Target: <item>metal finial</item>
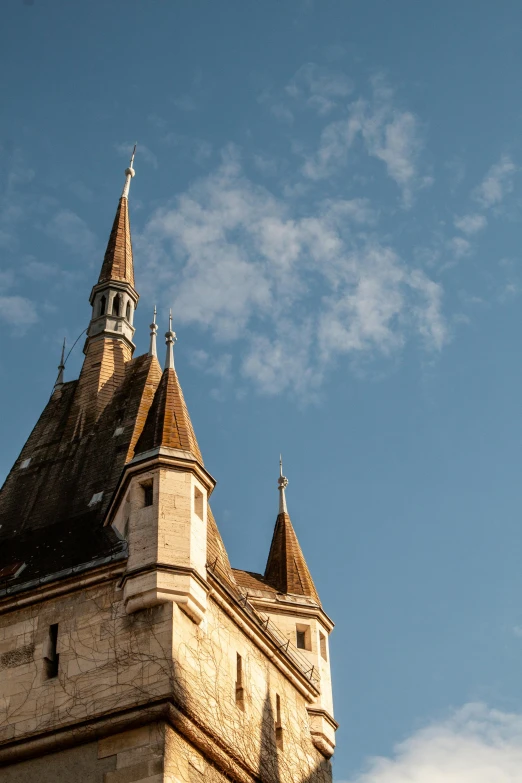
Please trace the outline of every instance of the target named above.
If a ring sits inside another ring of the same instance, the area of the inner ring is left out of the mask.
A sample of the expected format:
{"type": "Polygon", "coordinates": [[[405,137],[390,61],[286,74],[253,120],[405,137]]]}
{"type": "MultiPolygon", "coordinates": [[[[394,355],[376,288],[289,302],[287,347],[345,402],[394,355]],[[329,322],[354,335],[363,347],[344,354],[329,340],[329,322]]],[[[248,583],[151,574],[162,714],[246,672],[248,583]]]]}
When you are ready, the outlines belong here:
{"type": "Polygon", "coordinates": [[[154,356],[157,358],[156,337],[158,329],[156,322],[156,315],[157,313],[156,306],[154,306],[153,322],[150,325],[151,332],[150,333],[150,339],[149,356],[154,356]]]}
{"type": "Polygon", "coordinates": [[[165,369],[174,369],[174,357],[173,348],[177,338],[175,332],[172,331],[172,312],[170,308],[169,313],[169,330],[165,333],[167,349],[165,365],[165,369]]]}
{"type": "Polygon", "coordinates": [[[288,485],[288,479],[283,475],[282,468],[282,457],[280,454],[280,475],[278,481],[278,487],[280,495],[279,500],[279,513],[287,513],[287,506],[286,501],[285,490],[288,485]]]}
{"type": "Polygon", "coordinates": [[[128,197],[130,186],[131,179],[135,176],[135,171],[133,167],[134,160],[137,144],[135,143],[130,160],[129,167],[125,170],[125,174],[126,178],[122,194],[123,199],[128,197]]]}
{"type": "Polygon", "coordinates": [[[64,337],[61,353],[60,363],[58,367],[58,375],[55,384],[54,388],[55,390],[59,389],[63,386],[64,382],[64,370],[65,366],[64,359],[66,341],[64,337]]]}

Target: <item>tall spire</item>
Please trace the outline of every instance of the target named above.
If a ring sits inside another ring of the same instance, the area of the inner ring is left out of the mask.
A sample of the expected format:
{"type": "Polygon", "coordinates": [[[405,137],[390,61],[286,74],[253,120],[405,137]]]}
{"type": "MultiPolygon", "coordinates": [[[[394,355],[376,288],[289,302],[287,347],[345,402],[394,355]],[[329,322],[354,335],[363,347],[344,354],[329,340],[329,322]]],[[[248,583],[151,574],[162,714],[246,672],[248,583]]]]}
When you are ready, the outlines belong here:
{"type": "Polygon", "coordinates": [[[125,171],[126,178],[124,186],[122,193],[122,198],[128,198],[130,186],[131,179],[135,176],[135,172],[133,168],[133,164],[137,145],[135,142],[130,160],[129,167],[125,171]]]}
{"type": "Polygon", "coordinates": [[[170,309],[169,314],[169,330],[165,333],[167,349],[166,354],[165,369],[175,369],[174,364],[174,355],[173,350],[174,344],[177,338],[175,332],[172,331],[172,312],[170,309]]]}
{"type": "Polygon", "coordinates": [[[64,370],[65,366],[64,361],[64,354],[66,341],[64,337],[62,348],[60,362],[58,366],[58,373],[54,387],[54,391],[55,390],[61,389],[64,383],[64,370]]]}
{"type": "Polygon", "coordinates": [[[287,510],[285,492],[288,482],[282,471],[282,460],[280,456],[280,475],[278,480],[279,496],[279,511],[276,522],[264,576],[266,581],[270,584],[279,592],[285,594],[301,595],[311,599],[320,604],[320,600],[287,510]]]}
{"type": "Polygon", "coordinates": [[[156,322],[157,309],[155,305],[154,307],[153,321],[150,325],[151,332],[150,333],[150,345],[148,355],[157,357],[157,353],[156,340],[158,328],[156,322]]]}
{"type": "Polygon", "coordinates": [[[278,481],[278,487],[280,495],[279,498],[279,514],[287,513],[287,506],[286,501],[285,490],[288,485],[288,479],[283,475],[282,466],[282,457],[280,454],[280,475],[278,481]]]}
{"type": "Polygon", "coordinates": [[[98,284],[112,280],[126,282],[134,288],[134,276],[133,259],[128,208],[128,198],[131,179],[136,175],[133,166],[136,148],[135,144],[130,160],[130,164],[125,171],[125,182],[122,194],[120,198],[99,278],[98,284]]]}

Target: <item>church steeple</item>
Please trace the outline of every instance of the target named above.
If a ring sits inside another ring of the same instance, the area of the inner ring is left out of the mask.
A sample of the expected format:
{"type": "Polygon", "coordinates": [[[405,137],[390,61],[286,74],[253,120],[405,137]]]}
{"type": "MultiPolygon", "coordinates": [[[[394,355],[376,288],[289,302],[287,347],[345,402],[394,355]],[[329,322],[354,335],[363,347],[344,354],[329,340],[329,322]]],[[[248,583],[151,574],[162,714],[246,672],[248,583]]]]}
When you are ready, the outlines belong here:
{"type": "Polygon", "coordinates": [[[279,509],[264,576],[265,580],[280,593],[302,595],[311,598],[320,604],[320,600],[289,516],[287,508],[285,492],[288,482],[282,471],[282,461],[280,457],[280,475],[278,480],[279,498],[279,509]]]}

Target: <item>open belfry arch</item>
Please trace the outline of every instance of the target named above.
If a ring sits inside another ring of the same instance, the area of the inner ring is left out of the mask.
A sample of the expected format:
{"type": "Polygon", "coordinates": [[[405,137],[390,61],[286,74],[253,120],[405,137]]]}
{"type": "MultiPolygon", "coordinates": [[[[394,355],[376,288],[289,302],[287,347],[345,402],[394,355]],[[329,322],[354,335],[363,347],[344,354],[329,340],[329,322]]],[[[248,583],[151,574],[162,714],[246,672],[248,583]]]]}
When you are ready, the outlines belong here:
{"type": "Polygon", "coordinates": [[[92,310],[84,348],[85,359],[78,380],[65,380],[63,350],[54,391],[0,491],[0,780],[4,783],[43,783],[74,780],[83,783],[181,783],[235,781],[239,783],[330,783],[335,738],[328,638],[334,625],[324,611],[287,510],[286,482],[280,465],[279,511],[264,575],[232,568],[208,501],[216,483],[205,465],[175,368],[174,349],[176,338],[170,317],[163,370],[158,359],[156,310],[152,321],[148,354],[135,357],[133,315],[138,304],[128,208],[129,188],[135,173],[133,152],[97,283],[89,296],[92,310]]]}

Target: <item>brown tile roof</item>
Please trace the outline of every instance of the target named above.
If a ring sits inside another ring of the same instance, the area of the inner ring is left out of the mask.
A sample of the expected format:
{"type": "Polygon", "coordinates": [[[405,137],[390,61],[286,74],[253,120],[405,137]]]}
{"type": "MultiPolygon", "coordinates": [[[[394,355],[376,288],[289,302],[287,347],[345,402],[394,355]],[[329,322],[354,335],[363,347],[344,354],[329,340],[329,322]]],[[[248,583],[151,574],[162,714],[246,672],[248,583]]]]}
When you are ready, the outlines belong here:
{"type": "Polygon", "coordinates": [[[121,196],[118,206],[107,247],[98,283],[114,280],[129,282],[134,288],[134,276],[132,247],[127,198],[121,196]]]}
{"type": "MultiPolygon", "coordinates": [[[[0,492],[0,567],[4,567],[13,539],[25,540],[27,548],[22,559],[30,559],[32,549],[55,537],[56,525],[81,532],[76,547],[72,538],[67,551],[67,562],[72,563],[76,558],[82,563],[86,551],[91,553],[99,547],[111,549],[114,544],[112,534],[100,534],[99,529],[124,466],[131,457],[161,375],[161,369],[155,357],[143,355],[127,363],[123,380],[108,406],[96,422],[75,433],[70,421],[77,411],[75,400],[78,393],[78,381],[66,382],[61,390],[53,394],[9,474],[0,492]],[[85,538],[92,537],[92,545],[87,544],[85,538]],[[21,467],[29,459],[28,466],[21,467]]],[[[57,546],[58,560],[61,554],[57,546]]]]}
{"type": "Polygon", "coordinates": [[[310,597],[320,604],[320,600],[290,519],[288,513],[280,513],[277,518],[265,572],[264,579],[279,592],[301,595],[310,597]]]}
{"type": "Polygon", "coordinates": [[[189,451],[203,466],[203,461],[176,372],[171,368],[165,369],[151,406],[141,435],[136,445],[135,452],[142,453],[162,446],[189,451]]]}
{"type": "Polygon", "coordinates": [[[276,589],[266,582],[264,576],[261,574],[256,573],[233,568],[233,573],[236,583],[241,587],[252,590],[259,590],[273,594],[277,593],[276,589]]]}

